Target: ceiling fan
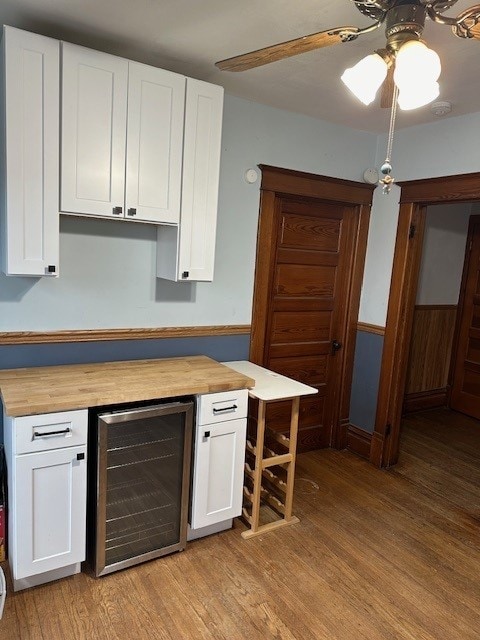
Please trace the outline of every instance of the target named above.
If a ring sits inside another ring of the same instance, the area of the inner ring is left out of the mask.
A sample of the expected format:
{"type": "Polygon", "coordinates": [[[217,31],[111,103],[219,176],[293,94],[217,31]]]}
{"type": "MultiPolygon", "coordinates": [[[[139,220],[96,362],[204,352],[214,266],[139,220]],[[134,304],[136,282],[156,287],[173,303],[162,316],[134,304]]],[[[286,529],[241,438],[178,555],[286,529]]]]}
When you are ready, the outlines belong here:
{"type": "Polygon", "coordinates": [[[416,92],[422,91],[421,86],[426,86],[423,80],[427,79],[428,90],[425,95],[432,96],[421,104],[426,104],[436,97],[437,80],[440,73],[440,63],[437,55],[420,41],[427,17],[438,24],[451,26],[454,36],[480,40],[480,4],[474,5],[454,18],[443,15],[458,0],[352,0],[359,11],[374,21],[373,25],[363,28],[347,26],[333,28],[220,61],[215,64],[219,69],[236,72],[247,70],[300,54],[336,44],[349,42],[364,34],[374,31],[385,23],[386,46],[360,62],[355,74],[356,66],[347,71],[342,78],[349,88],[367,105],[371,102],[378,88],[383,84],[381,106],[391,107],[395,84],[400,88],[399,104],[403,108],[414,108],[421,105],[418,100],[407,100],[407,84],[412,85],[412,72],[416,77],[416,92]],[[365,81],[366,77],[374,81],[375,89],[368,92],[368,96],[364,99],[350,86],[365,81]],[[424,77],[419,72],[418,59],[419,52],[430,66],[429,74],[424,77]],[[410,59],[409,72],[401,59],[410,59]],[[401,101],[403,82],[404,106],[401,101]]]}

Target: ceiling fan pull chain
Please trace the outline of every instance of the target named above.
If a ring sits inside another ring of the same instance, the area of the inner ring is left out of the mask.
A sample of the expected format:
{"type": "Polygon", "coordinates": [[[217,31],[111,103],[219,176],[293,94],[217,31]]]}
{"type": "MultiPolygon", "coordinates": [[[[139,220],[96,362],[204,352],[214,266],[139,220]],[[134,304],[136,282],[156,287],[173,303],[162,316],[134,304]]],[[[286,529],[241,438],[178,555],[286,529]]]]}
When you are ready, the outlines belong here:
{"type": "Polygon", "coordinates": [[[393,142],[395,124],[397,109],[398,88],[395,84],[393,93],[392,102],[387,148],[386,158],[384,163],[381,168],[381,171],[384,176],[380,181],[383,185],[383,194],[389,194],[393,183],[395,179],[391,176],[392,166],[391,162],[393,142]]]}

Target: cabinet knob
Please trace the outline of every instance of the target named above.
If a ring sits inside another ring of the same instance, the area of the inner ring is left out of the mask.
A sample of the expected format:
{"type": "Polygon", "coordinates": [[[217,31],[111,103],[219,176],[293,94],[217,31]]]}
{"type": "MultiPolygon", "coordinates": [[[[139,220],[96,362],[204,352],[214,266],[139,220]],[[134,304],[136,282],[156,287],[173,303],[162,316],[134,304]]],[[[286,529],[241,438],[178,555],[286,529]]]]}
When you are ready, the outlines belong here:
{"type": "Polygon", "coordinates": [[[204,437],[207,438],[211,437],[210,436],[210,431],[205,431],[204,433],[204,437]]]}
{"type": "Polygon", "coordinates": [[[136,208],[128,208],[127,215],[130,216],[135,216],[137,212],[136,213],[136,208]]]}
{"type": "Polygon", "coordinates": [[[182,278],[185,279],[189,277],[189,273],[188,271],[184,271],[183,273],[182,271],[182,278]]]}
{"type": "Polygon", "coordinates": [[[77,461],[84,460],[85,458],[85,453],[78,453],[76,457],[77,461]]]}
{"type": "Polygon", "coordinates": [[[48,273],[56,273],[56,266],[54,265],[48,265],[47,269],[48,273]]]}
{"type": "Polygon", "coordinates": [[[116,215],[121,215],[123,211],[123,208],[120,206],[117,206],[113,207],[113,214],[116,215]]]}

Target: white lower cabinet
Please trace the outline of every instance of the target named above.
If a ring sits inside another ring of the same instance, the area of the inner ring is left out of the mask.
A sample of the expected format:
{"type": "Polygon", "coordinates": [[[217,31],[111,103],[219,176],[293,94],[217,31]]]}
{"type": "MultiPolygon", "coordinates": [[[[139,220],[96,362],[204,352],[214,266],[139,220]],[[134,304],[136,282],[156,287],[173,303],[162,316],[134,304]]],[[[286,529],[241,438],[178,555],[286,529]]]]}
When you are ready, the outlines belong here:
{"type": "Polygon", "coordinates": [[[16,579],[19,579],[82,562],[85,558],[86,497],[86,469],[85,446],[17,456],[16,464],[16,487],[13,508],[16,514],[16,544],[18,551],[15,566],[16,579]]]}
{"type": "Polygon", "coordinates": [[[201,396],[197,413],[197,419],[192,488],[192,499],[190,517],[190,530],[205,529],[207,533],[213,532],[212,527],[240,515],[242,506],[246,429],[247,390],[233,392],[213,394],[201,396]],[[213,409],[216,421],[202,425],[202,417],[208,413],[204,408],[205,399],[213,409]],[[223,416],[223,421],[218,421],[219,413],[223,416]],[[218,402],[218,409],[214,406],[218,402]]]}
{"type": "Polygon", "coordinates": [[[86,519],[87,463],[86,451],[88,411],[76,411],[15,418],[4,417],[5,446],[8,474],[9,519],[9,558],[15,590],[35,585],[78,572],[86,551],[86,519]]]}

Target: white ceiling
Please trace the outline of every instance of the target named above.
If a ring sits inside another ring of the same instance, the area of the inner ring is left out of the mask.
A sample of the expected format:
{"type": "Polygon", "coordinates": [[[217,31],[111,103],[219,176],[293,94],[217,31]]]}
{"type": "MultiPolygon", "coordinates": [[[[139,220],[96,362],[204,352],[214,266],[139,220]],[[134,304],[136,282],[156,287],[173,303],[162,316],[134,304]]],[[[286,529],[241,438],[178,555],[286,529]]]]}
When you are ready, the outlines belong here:
{"type": "MultiPolygon", "coordinates": [[[[164,0],[1,0],[0,16],[3,23],[110,52],[223,85],[227,92],[244,98],[363,130],[386,131],[390,114],[376,105],[364,106],[351,97],[339,79],[344,69],[374,50],[383,46],[385,41],[383,28],[347,43],[305,54],[242,73],[220,72],[213,66],[216,61],[266,46],[332,27],[346,25],[367,26],[373,23],[358,11],[350,0],[164,0]]],[[[480,111],[480,93],[478,89],[478,70],[480,58],[480,41],[455,38],[450,28],[428,22],[423,37],[440,56],[442,67],[440,100],[449,100],[453,105],[452,116],[480,111]]],[[[399,112],[397,128],[436,120],[427,106],[412,112],[399,112]]],[[[460,0],[447,14],[456,15],[479,0],[460,0]]]]}

